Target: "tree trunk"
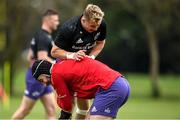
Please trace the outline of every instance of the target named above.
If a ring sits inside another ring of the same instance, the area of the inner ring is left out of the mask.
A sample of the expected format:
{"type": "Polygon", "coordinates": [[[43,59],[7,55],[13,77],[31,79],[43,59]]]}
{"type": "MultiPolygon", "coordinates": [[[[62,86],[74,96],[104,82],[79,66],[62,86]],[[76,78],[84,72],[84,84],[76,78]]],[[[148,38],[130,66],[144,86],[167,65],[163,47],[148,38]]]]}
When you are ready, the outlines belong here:
{"type": "MultiPolygon", "coordinates": [[[[10,12],[10,4],[9,6],[10,2],[9,0],[6,0],[6,16],[7,20],[6,31],[6,42],[7,40],[6,44],[6,48],[10,49],[12,48],[8,46],[11,44],[11,36],[10,38],[11,34],[10,36],[11,32],[11,28],[10,21],[12,19],[8,19],[11,17],[9,17],[11,13],[10,12]]],[[[11,68],[13,64],[12,60],[9,59],[14,59],[11,57],[14,57],[10,55],[10,51],[12,50],[8,51],[6,56],[5,57],[5,61],[11,62],[10,63],[10,72],[9,70],[10,74],[10,77],[9,75],[10,81],[10,86],[9,84],[10,88],[9,87],[10,91],[10,95],[14,94],[13,93],[13,85],[14,83],[12,79],[13,77],[13,72],[11,68]]]]}
{"type": "Polygon", "coordinates": [[[150,78],[152,81],[152,96],[158,98],[156,97],[160,97],[159,82],[159,78],[158,80],[159,74],[159,55],[158,48],[157,37],[155,33],[155,31],[151,26],[149,23],[145,23],[145,25],[147,33],[148,39],[149,50],[150,54],[149,52],[150,58],[150,78]]]}

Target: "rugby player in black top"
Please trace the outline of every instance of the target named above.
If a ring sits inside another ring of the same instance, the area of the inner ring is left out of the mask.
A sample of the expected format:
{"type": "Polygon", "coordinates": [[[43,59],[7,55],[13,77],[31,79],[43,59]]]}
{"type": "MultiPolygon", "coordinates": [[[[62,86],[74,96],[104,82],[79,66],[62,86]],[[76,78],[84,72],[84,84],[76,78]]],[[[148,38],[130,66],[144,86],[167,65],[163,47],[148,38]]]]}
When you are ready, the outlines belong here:
{"type": "Polygon", "coordinates": [[[28,61],[30,65],[26,75],[26,89],[23,96],[21,105],[20,106],[13,115],[12,118],[12,119],[16,120],[18,119],[22,119],[26,116],[27,116],[35,104],[38,99],[40,99],[45,109],[45,118],[51,120],[56,118],[56,106],[55,97],[53,93],[53,90],[51,86],[45,86],[34,79],[32,75],[32,71],[31,66],[34,61],[37,60],[45,59],[50,62],[53,62],[53,58],[52,60],[50,53],[52,47],[52,43],[53,41],[51,35],[52,31],[56,29],[59,23],[59,17],[57,12],[53,10],[47,10],[44,14],[42,20],[42,24],[41,28],[35,35],[31,42],[31,47],[28,54],[28,61]]]}
{"type": "Polygon", "coordinates": [[[76,52],[80,50],[86,50],[86,54],[87,54],[91,53],[91,49],[92,50],[95,45],[96,47],[96,41],[100,42],[101,44],[105,42],[104,41],[106,37],[106,25],[104,20],[103,19],[96,31],[89,32],[84,29],[81,23],[82,16],[77,16],[65,22],[60,28],[58,32],[58,35],[56,39],[55,40],[55,45],[67,51],[76,52]]]}
{"type": "Polygon", "coordinates": [[[52,62],[53,60],[50,53],[51,52],[53,40],[51,34],[46,30],[41,28],[35,35],[33,39],[31,41],[31,49],[33,53],[32,59],[42,59],[40,58],[45,59],[43,58],[47,59],[52,62]]]}
{"type": "MultiPolygon", "coordinates": [[[[84,58],[83,57],[88,55],[90,57],[94,59],[101,52],[103,48],[105,43],[106,33],[106,24],[103,18],[104,14],[100,8],[96,5],[90,4],[89,3],[81,16],[75,17],[67,21],[62,25],[58,31],[58,35],[55,39],[55,43],[51,51],[51,55],[56,58],[63,59],[74,59],[79,61],[84,58]]],[[[89,108],[88,101],[82,100],[84,99],[77,98],[77,104],[78,108],[76,112],[76,119],[84,119],[86,115],[88,108],[89,108]]]]}

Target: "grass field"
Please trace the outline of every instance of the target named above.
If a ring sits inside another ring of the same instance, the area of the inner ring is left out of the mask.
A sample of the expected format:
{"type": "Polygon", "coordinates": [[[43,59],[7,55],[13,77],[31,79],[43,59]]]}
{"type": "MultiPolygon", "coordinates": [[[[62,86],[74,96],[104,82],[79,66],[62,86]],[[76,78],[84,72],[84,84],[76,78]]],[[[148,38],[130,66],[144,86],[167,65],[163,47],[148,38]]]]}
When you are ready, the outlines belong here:
{"type": "MultiPolygon", "coordinates": [[[[159,98],[152,98],[151,95],[151,82],[148,77],[148,75],[142,74],[128,74],[126,75],[125,75],[128,79],[130,83],[131,87],[131,96],[129,100],[125,106],[119,111],[117,119],[180,119],[180,76],[170,75],[161,75],[159,79],[160,79],[160,85],[161,97],[159,98]]],[[[0,104],[0,119],[10,119],[11,115],[12,115],[19,105],[21,101],[21,96],[25,87],[24,84],[24,73],[23,71],[19,73],[17,73],[18,75],[15,80],[15,96],[11,97],[10,102],[10,106],[9,110],[4,110],[2,104],[0,104]]],[[[26,118],[27,119],[43,119],[44,117],[44,111],[42,106],[40,102],[38,101],[32,111],[26,118]]],[[[59,109],[57,109],[57,114],[58,116],[59,109]]]]}

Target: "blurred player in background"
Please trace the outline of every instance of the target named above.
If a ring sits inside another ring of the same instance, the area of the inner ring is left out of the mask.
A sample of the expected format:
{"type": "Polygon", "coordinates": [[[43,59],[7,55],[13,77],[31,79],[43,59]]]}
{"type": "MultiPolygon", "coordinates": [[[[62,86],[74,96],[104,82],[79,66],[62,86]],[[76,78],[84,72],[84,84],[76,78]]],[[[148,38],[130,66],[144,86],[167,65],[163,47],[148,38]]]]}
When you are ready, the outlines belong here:
{"type": "Polygon", "coordinates": [[[31,67],[35,60],[45,59],[46,60],[52,63],[53,62],[53,58],[51,57],[50,53],[52,46],[53,41],[52,39],[51,32],[52,34],[53,30],[56,30],[58,25],[59,25],[59,16],[57,11],[49,9],[43,15],[42,20],[42,24],[41,28],[35,35],[31,42],[31,45],[28,56],[28,60],[30,64],[29,68],[26,75],[26,89],[23,96],[22,101],[20,106],[14,114],[13,113],[12,119],[22,119],[26,116],[28,115],[28,114],[32,109],[38,99],[40,99],[45,109],[45,117],[50,120],[55,119],[56,107],[55,97],[54,95],[52,86],[45,86],[33,78],[32,74],[32,70],[31,67]]]}
{"type": "MultiPolygon", "coordinates": [[[[80,61],[85,55],[88,55],[94,59],[102,50],[105,44],[106,34],[106,24],[104,18],[103,20],[104,14],[104,13],[100,8],[99,6],[91,4],[88,4],[84,11],[82,15],[73,18],[67,21],[62,25],[58,31],[58,35],[55,39],[55,43],[52,48],[51,55],[56,58],[63,59],[72,59],[80,61]]],[[[76,119],[84,119],[88,110],[89,106],[89,105],[88,101],[77,97],[77,101],[76,119]]]]}

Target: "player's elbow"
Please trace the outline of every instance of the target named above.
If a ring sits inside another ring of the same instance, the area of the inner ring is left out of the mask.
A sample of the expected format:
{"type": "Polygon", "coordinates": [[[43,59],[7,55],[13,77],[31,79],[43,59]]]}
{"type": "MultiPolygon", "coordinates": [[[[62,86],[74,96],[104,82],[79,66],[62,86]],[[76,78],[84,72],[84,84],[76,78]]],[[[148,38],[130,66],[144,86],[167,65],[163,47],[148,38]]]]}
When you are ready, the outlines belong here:
{"type": "Polygon", "coordinates": [[[51,56],[55,58],[59,58],[59,53],[60,55],[59,50],[60,49],[56,46],[54,44],[51,50],[51,56]]]}
{"type": "Polygon", "coordinates": [[[55,58],[65,59],[66,57],[66,53],[65,55],[66,51],[54,45],[51,50],[51,56],[55,58]]]}

